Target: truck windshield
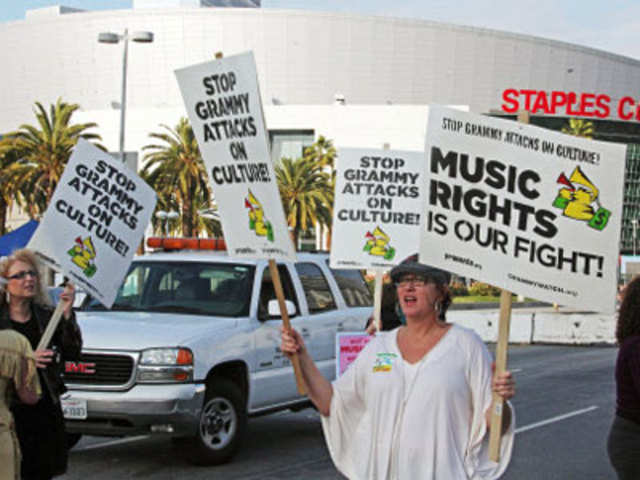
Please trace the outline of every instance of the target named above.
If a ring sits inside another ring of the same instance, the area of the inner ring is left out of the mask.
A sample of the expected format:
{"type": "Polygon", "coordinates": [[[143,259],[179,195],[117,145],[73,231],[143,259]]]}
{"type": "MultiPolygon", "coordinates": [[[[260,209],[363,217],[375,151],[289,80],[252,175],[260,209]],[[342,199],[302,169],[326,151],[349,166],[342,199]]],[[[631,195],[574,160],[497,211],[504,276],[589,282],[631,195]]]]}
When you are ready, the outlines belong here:
{"type": "MultiPolygon", "coordinates": [[[[245,316],[249,314],[250,302],[255,266],[227,263],[171,262],[134,262],[125,278],[112,307],[112,311],[176,312],[194,314],[233,317],[245,316]]],[[[97,300],[92,299],[85,304],[85,311],[106,310],[97,300]]]]}

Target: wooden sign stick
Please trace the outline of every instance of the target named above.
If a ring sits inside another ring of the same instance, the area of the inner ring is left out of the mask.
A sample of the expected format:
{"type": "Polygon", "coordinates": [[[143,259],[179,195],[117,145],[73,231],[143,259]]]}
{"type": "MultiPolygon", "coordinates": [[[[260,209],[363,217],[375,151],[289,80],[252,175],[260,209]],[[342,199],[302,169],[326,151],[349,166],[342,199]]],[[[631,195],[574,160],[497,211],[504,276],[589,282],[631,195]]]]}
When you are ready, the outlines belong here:
{"type": "MultiPolygon", "coordinates": [[[[375,269],[374,294],[374,323],[376,332],[380,332],[382,330],[381,313],[382,296],[383,284],[383,271],[379,269],[375,269]]],[[[386,142],[383,145],[383,150],[390,150],[390,143],[386,142]]]]}
{"type": "Polygon", "coordinates": [[[382,328],[381,319],[382,288],[383,286],[383,270],[375,270],[374,293],[374,323],[376,332],[380,332],[382,328]]]}
{"type": "MultiPolygon", "coordinates": [[[[285,329],[291,330],[291,325],[287,310],[283,291],[277,266],[274,259],[269,259],[269,268],[276,295],[278,301],[283,323],[285,329]]],[[[307,393],[305,383],[302,374],[299,357],[296,353],[291,356],[291,362],[293,366],[298,393],[301,395],[305,395],[307,393]]]]}
{"type": "Polygon", "coordinates": [[[58,301],[58,303],[37,346],[36,350],[42,350],[47,348],[62,317],[65,305],[62,301],[58,301]]]}
{"type": "MultiPolygon", "coordinates": [[[[495,376],[505,372],[507,368],[507,359],[512,300],[512,293],[502,289],[500,300],[500,310],[498,340],[496,348],[496,357],[495,376]]],[[[500,450],[502,423],[502,417],[504,405],[503,398],[492,392],[493,404],[490,432],[489,455],[492,461],[498,462],[500,458],[500,450]]],[[[525,111],[520,111],[517,118],[518,122],[528,124],[529,122],[529,113],[525,111]]]]}
{"type": "MultiPolygon", "coordinates": [[[[502,373],[507,369],[507,357],[512,301],[512,293],[506,290],[502,290],[500,300],[500,310],[498,340],[496,348],[495,376],[502,373]]],[[[492,461],[498,462],[500,458],[500,450],[504,399],[493,391],[492,396],[492,410],[489,445],[489,456],[492,461]]]]}

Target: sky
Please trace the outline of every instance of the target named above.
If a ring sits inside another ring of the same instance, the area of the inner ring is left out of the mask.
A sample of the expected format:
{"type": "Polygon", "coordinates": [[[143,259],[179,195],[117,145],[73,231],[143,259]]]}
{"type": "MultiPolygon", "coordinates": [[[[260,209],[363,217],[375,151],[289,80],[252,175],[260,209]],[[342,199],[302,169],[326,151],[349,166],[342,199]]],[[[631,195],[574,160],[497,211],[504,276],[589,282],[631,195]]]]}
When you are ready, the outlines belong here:
{"type": "MultiPolygon", "coordinates": [[[[640,60],[640,0],[420,0],[262,0],[262,8],[317,10],[413,18],[494,29],[537,36],[577,44],[631,57],[640,60]]],[[[24,19],[25,10],[59,4],[91,10],[132,8],[132,0],[61,0],[57,1],[39,0],[0,0],[0,22],[24,19]]]]}

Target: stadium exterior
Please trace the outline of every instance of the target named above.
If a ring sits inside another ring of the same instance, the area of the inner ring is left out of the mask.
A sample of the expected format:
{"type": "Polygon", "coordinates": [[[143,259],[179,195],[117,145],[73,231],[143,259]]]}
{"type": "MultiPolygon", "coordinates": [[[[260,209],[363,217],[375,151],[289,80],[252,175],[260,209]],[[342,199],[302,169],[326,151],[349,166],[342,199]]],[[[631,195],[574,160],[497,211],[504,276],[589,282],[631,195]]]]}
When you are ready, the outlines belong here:
{"type": "Polygon", "coordinates": [[[572,117],[582,117],[594,123],[597,139],[630,144],[627,155],[627,180],[621,250],[635,254],[633,219],[640,217],[640,61],[594,49],[532,36],[411,19],[259,8],[259,1],[135,0],[133,10],[83,11],[58,6],[26,12],[26,19],[0,24],[0,61],[3,66],[0,94],[0,133],[14,130],[23,123],[34,123],[33,105],[36,100],[46,105],[59,98],[82,106],[74,122],[96,121],[104,145],[114,152],[118,150],[122,64],[122,46],[97,43],[99,32],[152,31],[155,38],[152,44],[129,44],[125,151],[142,153],[142,147],[152,142],[148,135],[161,130],[160,124],[174,126],[185,111],[173,70],[212,59],[217,51],[227,56],[253,50],[274,158],[297,155],[320,134],[330,138],[339,146],[369,146],[421,150],[427,104],[457,105],[473,112],[515,118],[517,111],[529,109],[532,123],[558,130],[572,117]],[[231,4],[248,8],[214,6],[205,8],[205,4],[231,4]]]}

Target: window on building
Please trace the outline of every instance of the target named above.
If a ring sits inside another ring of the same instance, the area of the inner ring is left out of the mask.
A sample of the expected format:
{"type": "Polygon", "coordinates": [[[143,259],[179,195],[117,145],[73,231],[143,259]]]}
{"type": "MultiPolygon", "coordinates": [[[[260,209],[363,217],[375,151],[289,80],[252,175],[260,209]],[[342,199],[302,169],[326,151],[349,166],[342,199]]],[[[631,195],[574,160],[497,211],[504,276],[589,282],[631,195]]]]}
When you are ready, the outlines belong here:
{"type": "Polygon", "coordinates": [[[295,267],[299,275],[305,295],[310,313],[318,313],[337,309],[336,303],[327,281],[320,268],[312,263],[302,263],[296,263],[295,267]]]}
{"type": "Polygon", "coordinates": [[[302,157],[304,153],[304,149],[312,145],[314,141],[314,130],[274,130],[269,132],[269,136],[271,145],[271,157],[274,164],[278,162],[284,157],[295,159],[302,157]]]}

